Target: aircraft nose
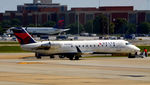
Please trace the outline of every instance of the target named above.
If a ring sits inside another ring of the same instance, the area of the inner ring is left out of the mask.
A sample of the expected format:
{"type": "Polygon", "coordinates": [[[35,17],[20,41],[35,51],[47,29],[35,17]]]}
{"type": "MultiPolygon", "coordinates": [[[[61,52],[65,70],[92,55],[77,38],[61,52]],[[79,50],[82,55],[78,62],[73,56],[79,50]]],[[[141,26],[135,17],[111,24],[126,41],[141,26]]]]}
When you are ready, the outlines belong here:
{"type": "Polygon", "coordinates": [[[137,52],[141,51],[140,50],[138,47],[134,46],[133,45],[133,49],[137,52]]]}

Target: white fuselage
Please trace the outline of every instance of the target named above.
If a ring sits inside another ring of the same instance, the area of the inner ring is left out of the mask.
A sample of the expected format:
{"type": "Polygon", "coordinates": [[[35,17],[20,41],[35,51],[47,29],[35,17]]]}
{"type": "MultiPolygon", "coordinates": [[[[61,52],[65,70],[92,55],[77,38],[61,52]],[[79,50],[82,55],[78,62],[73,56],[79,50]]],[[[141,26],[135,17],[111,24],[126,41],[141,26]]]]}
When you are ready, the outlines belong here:
{"type": "Polygon", "coordinates": [[[53,34],[58,34],[62,32],[68,31],[70,29],[61,29],[50,27],[29,27],[25,29],[27,30],[27,31],[32,34],[48,34],[46,35],[53,34]]]}
{"type": "Polygon", "coordinates": [[[38,52],[44,54],[55,54],[72,53],[78,53],[77,47],[78,48],[79,48],[82,53],[84,54],[89,53],[93,54],[94,53],[107,53],[105,54],[110,53],[132,53],[132,54],[140,51],[140,49],[135,46],[131,44],[127,41],[123,40],[94,40],[90,41],[47,41],[30,44],[22,45],[20,46],[25,50],[29,51],[38,52]],[[38,47],[50,47],[47,49],[38,49],[38,47]]]}
{"type": "MultiPolygon", "coordinates": [[[[26,31],[32,34],[37,34],[50,35],[57,34],[70,30],[68,29],[61,29],[50,27],[26,27],[28,28],[24,27],[22,28],[28,30],[26,31]]],[[[8,28],[7,33],[12,34],[14,33],[9,29],[8,28]]]]}

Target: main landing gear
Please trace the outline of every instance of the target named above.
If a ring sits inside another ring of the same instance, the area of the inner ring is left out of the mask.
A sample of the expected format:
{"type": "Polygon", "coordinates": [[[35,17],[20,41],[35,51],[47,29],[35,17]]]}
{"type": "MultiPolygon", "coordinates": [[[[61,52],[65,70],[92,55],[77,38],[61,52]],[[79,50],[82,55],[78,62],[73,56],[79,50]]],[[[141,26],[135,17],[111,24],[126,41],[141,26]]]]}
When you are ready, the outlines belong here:
{"type": "Polygon", "coordinates": [[[131,54],[131,52],[128,56],[128,58],[144,58],[146,56],[141,53],[139,54],[136,52],[135,54],[131,54]]]}
{"type": "Polygon", "coordinates": [[[55,58],[54,55],[50,55],[50,59],[54,59],[55,58]]]}
{"type": "Polygon", "coordinates": [[[41,55],[39,53],[35,53],[35,57],[38,59],[41,59],[41,55]]]}
{"type": "MultiPolygon", "coordinates": [[[[61,59],[66,57],[70,59],[68,60],[80,60],[78,59],[82,56],[78,55],[68,54],[70,55],[59,55],[59,59],[60,57],[61,59]]],[[[55,57],[55,55],[44,55],[36,52],[35,55],[35,56],[37,59],[41,59],[42,57],[40,56],[49,56],[51,58],[49,59],[54,59],[55,57]]]]}
{"type": "Polygon", "coordinates": [[[80,60],[78,59],[82,56],[75,56],[73,55],[68,58],[71,60],[80,60]]]}

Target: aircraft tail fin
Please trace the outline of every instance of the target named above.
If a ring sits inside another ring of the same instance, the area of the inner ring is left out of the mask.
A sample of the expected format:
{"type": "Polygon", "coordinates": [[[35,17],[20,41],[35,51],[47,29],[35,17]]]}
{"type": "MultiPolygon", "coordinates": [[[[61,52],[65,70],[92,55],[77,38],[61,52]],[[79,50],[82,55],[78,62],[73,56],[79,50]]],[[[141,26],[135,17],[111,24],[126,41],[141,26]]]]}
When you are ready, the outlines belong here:
{"type": "Polygon", "coordinates": [[[32,37],[26,30],[21,27],[15,27],[11,28],[11,29],[16,37],[18,41],[21,45],[25,44],[36,43],[36,42],[32,37]]]}
{"type": "Polygon", "coordinates": [[[54,28],[63,29],[64,29],[64,20],[59,20],[55,26],[54,27],[54,28]]]}

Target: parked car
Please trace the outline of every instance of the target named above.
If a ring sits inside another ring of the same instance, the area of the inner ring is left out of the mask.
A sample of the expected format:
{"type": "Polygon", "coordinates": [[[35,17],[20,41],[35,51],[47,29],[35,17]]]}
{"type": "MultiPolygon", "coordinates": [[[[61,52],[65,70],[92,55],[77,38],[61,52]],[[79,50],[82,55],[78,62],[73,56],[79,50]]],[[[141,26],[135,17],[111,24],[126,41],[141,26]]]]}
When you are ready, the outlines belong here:
{"type": "Polygon", "coordinates": [[[89,36],[89,33],[81,33],[80,36],[89,36]]]}
{"type": "Polygon", "coordinates": [[[60,40],[58,39],[64,40],[68,39],[68,36],[66,35],[58,35],[56,38],[56,40],[60,40]]]}
{"type": "Polygon", "coordinates": [[[90,36],[95,37],[98,35],[96,34],[90,34],[90,36]]]}
{"type": "Polygon", "coordinates": [[[40,40],[49,40],[49,36],[47,35],[41,35],[40,38],[40,40]]]}
{"type": "Polygon", "coordinates": [[[136,38],[135,34],[128,34],[124,36],[124,39],[135,39],[136,38]]]}

